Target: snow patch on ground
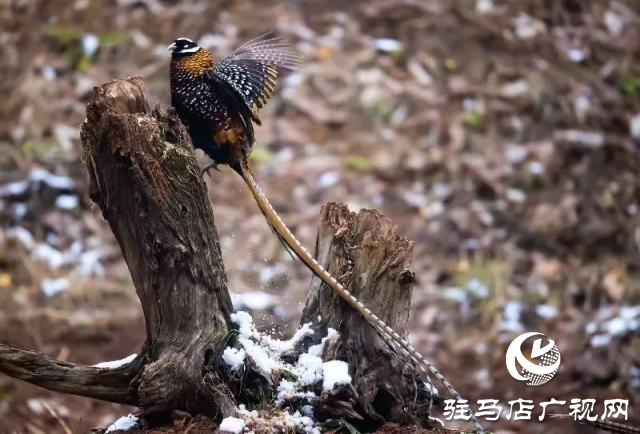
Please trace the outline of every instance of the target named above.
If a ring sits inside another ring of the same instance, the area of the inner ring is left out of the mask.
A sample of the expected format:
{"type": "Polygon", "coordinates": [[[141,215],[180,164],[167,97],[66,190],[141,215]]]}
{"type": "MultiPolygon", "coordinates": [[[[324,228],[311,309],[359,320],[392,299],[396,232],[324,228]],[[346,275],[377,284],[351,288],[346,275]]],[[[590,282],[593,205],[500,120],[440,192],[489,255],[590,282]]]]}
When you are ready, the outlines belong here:
{"type": "Polygon", "coordinates": [[[298,378],[299,384],[303,386],[310,386],[322,380],[323,378],[323,371],[322,367],[323,363],[321,358],[315,355],[304,353],[306,354],[301,354],[295,366],[295,368],[298,378]]]}
{"type": "Polygon", "coordinates": [[[279,358],[284,354],[290,352],[303,337],[314,334],[310,324],[306,324],[301,327],[290,340],[283,341],[269,337],[271,336],[262,335],[256,331],[251,315],[243,310],[235,313],[231,314],[231,320],[238,326],[239,334],[238,341],[243,349],[235,349],[228,347],[224,351],[223,359],[228,366],[235,370],[242,366],[244,359],[240,362],[240,351],[244,351],[246,355],[250,357],[262,372],[268,375],[284,366],[279,358]]]}
{"type": "Polygon", "coordinates": [[[73,190],[75,187],[75,183],[72,178],[56,175],[44,169],[36,168],[31,171],[29,177],[30,181],[35,182],[41,182],[47,185],[52,188],[62,190],[73,190]]]}
{"type": "Polygon", "coordinates": [[[262,337],[268,347],[275,351],[279,355],[285,354],[293,350],[295,346],[302,339],[307,336],[311,336],[315,333],[311,327],[311,323],[307,323],[297,330],[293,337],[289,340],[283,341],[266,336],[262,337]]]}
{"type": "Polygon", "coordinates": [[[610,309],[603,309],[598,313],[593,321],[587,324],[585,331],[590,336],[590,346],[593,348],[605,347],[611,343],[613,339],[632,333],[637,333],[640,329],[640,305],[634,306],[625,306],[616,310],[610,309]]]}
{"type": "Polygon", "coordinates": [[[104,275],[104,269],[100,261],[102,254],[100,250],[101,241],[93,236],[84,241],[77,241],[73,243],[65,250],[60,250],[50,244],[49,241],[55,243],[56,237],[49,237],[46,242],[36,243],[32,234],[26,229],[22,227],[13,227],[6,230],[6,234],[9,239],[13,239],[21,243],[27,251],[29,251],[32,259],[44,263],[52,270],[56,270],[66,267],[72,267],[77,274],[83,277],[104,275]]]}
{"type": "Polygon", "coordinates": [[[238,325],[240,334],[243,337],[248,339],[254,337],[255,332],[252,318],[250,314],[245,311],[240,311],[231,314],[230,317],[231,321],[238,325]]]}
{"type": "Polygon", "coordinates": [[[37,184],[41,183],[45,184],[51,188],[59,190],[73,190],[75,187],[75,182],[70,178],[53,174],[46,170],[39,168],[31,170],[27,180],[22,180],[0,186],[0,197],[6,197],[19,196],[27,193],[29,189],[33,189],[37,188],[37,184]]]}
{"type": "Polygon", "coordinates": [[[504,304],[504,313],[503,320],[501,326],[501,330],[508,332],[514,333],[518,333],[523,331],[524,327],[521,321],[521,315],[524,309],[523,304],[518,301],[509,301],[504,304]]]}
{"type": "Polygon", "coordinates": [[[265,424],[281,432],[293,433],[318,434],[322,432],[320,423],[316,422],[313,417],[312,407],[306,404],[301,411],[296,411],[292,414],[290,410],[275,412],[269,409],[266,413],[260,414],[257,410],[248,411],[244,405],[240,404],[236,410],[236,417],[226,418],[233,422],[228,422],[228,431],[221,424],[219,432],[236,432],[230,429],[241,429],[237,432],[243,432],[249,434],[253,434],[254,430],[262,433],[262,428],[265,424]],[[243,421],[243,425],[238,421],[243,421]]]}
{"type": "Polygon", "coordinates": [[[311,323],[304,324],[290,340],[280,340],[258,333],[255,328],[252,317],[246,312],[242,311],[231,314],[231,319],[238,327],[239,334],[238,339],[241,348],[226,347],[222,357],[224,362],[232,370],[236,370],[242,367],[247,357],[253,360],[258,369],[268,376],[278,369],[292,374],[281,379],[276,390],[276,405],[281,405],[287,400],[297,397],[304,399],[311,399],[316,397],[315,393],[307,389],[322,383],[322,390],[327,391],[339,385],[350,384],[352,380],[348,372],[349,365],[345,362],[336,360],[324,362],[322,356],[326,342],[338,336],[338,332],[330,328],[319,344],[311,346],[306,353],[300,355],[298,359],[294,364],[283,361],[282,356],[290,353],[303,338],[313,335],[314,331],[311,323]]]}
{"type": "Polygon", "coordinates": [[[326,391],[330,391],[337,385],[350,384],[352,379],[348,372],[348,365],[346,362],[338,360],[334,360],[332,361],[324,362],[322,366],[323,376],[324,379],[323,384],[323,389],[326,391]]]}
{"type": "Polygon", "coordinates": [[[42,281],[41,288],[42,292],[48,297],[52,297],[61,292],[66,291],[69,287],[70,283],[68,278],[63,277],[63,278],[50,279],[46,279],[42,281]]]}
{"type": "Polygon", "coordinates": [[[26,229],[22,227],[18,226],[17,227],[13,227],[6,230],[6,234],[7,238],[16,240],[20,242],[28,251],[32,250],[35,246],[35,241],[33,235],[26,229]]]}
{"type": "Polygon", "coordinates": [[[251,418],[255,418],[259,417],[259,413],[255,410],[249,411],[247,410],[245,405],[241,403],[238,407],[237,412],[238,414],[251,418]]]}
{"type": "Polygon", "coordinates": [[[229,366],[231,370],[235,371],[243,365],[246,356],[246,352],[242,349],[228,347],[224,350],[223,357],[223,361],[229,366]]]}
{"type": "Polygon", "coordinates": [[[80,203],[78,196],[69,194],[65,194],[57,197],[55,201],[55,207],[65,210],[70,210],[74,209],[78,207],[80,203]]]}
{"type": "Polygon", "coordinates": [[[236,434],[241,434],[246,425],[245,420],[233,417],[226,417],[221,423],[219,427],[219,431],[224,432],[236,434]]]}
{"type": "Polygon", "coordinates": [[[135,415],[129,414],[128,416],[124,416],[120,418],[107,428],[106,433],[114,432],[119,430],[126,431],[134,427],[139,424],[139,419],[135,415]]]}
{"type": "Polygon", "coordinates": [[[319,434],[321,433],[320,429],[316,426],[316,422],[310,417],[301,415],[297,410],[293,415],[287,414],[285,417],[285,422],[287,426],[297,428],[301,430],[306,433],[313,434],[319,434]]]}

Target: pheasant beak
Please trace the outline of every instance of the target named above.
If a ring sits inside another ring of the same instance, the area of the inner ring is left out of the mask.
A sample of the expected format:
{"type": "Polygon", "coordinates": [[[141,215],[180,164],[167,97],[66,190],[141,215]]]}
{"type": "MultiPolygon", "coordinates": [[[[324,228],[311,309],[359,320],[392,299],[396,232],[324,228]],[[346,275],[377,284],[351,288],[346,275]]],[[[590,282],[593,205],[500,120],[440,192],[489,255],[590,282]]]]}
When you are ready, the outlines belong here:
{"type": "Polygon", "coordinates": [[[167,47],[168,52],[169,51],[172,51],[176,49],[176,45],[177,44],[173,43],[167,47]]]}

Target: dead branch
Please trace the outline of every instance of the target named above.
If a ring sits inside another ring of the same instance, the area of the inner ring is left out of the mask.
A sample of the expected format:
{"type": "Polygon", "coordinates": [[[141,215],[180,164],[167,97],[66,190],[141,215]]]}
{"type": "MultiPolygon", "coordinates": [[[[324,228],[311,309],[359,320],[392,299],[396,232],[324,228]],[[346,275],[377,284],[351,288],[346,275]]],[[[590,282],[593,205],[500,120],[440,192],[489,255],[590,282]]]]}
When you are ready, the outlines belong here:
{"type": "Polygon", "coordinates": [[[141,358],[136,358],[131,364],[115,369],[104,369],[74,364],[57,360],[36,352],[5,344],[0,344],[0,372],[52,391],[77,395],[120,404],[137,405],[138,401],[136,396],[129,391],[129,385],[142,366],[143,362],[141,358]]]}

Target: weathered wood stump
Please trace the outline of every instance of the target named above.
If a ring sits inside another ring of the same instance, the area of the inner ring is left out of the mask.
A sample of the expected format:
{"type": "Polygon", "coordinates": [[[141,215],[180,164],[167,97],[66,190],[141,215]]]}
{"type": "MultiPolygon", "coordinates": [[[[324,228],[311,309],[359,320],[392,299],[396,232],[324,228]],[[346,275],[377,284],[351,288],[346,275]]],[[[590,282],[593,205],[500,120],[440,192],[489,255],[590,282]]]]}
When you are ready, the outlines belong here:
{"type": "Polygon", "coordinates": [[[95,90],[94,99],[87,107],[87,117],[81,132],[85,161],[90,179],[90,197],[100,208],[120,246],[141,303],[146,324],[147,338],[140,354],[132,363],[117,369],[103,369],[62,362],[14,346],[0,345],[0,371],[51,390],[137,406],[152,420],[178,410],[217,416],[234,414],[236,405],[235,397],[224,384],[224,373],[217,362],[226,345],[232,326],[229,317],[232,308],[213,215],[189,136],[176,118],[158,110],[151,113],[144,95],[144,83],[139,77],[111,82],[95,90]]]}
{"type": "MultiPolygon", "coordinates": [[[[256,406],[272,400],[280,373],[266,374],[248,360],[240,378],[220,360],[225,347],[238,344],[230,317],[232,309],[212,210],[188,134],[174,115],[157,109],[150,112],[140,77],[114,81],[96,89],[81,134],[90,181],[90,195],[113,230],[131,274],[144,313],[147,337],[140,354],[132,363],[114,369],[94,368],[60,361],[10,345],[0,344],[0,372],[51,390],[140,407],[149,422],[166,420],[174,410],[217,417],[234,415],[238,402],[256,406]]],[[[296,358],[325,335],[329,327],[341,334],[325,346],[324,359],[338,359],[348,362],[353,384],[334,389],[313,401],[318,419],[345,418],[357,421],[365,428],[378,426],[385,422],[425,425],[428,418],[424,384],[414,372],[413,364],[393,350],[366,321],[320,281],[314,277],[301,323],[313,323],[315,333],[286,357],[296,358]]],[[[344,205],[330,204],[323,208],[315,255],[347,288],[400,334],[406,337],[413,279],[411,261],[413,242],[399,237],[390,221],[378,212],[367,210],[353,215],[344,205]]]]}
{"type": "MultiPolygon", "coordinates": [[[[322,208],[321,219],[316,242],[315,255],[320,264],[340,280],[348,290],[402,336],[406,338],[414,276],[411,265],[414,242],[398,236],[395,226],[389,219],[375,210],[362,210],[356,214],[349,211],[345,204],[329,203],[322,208]]],[[[393,348],[367,323],[365,319],[318,278],[314,276],[301,323],[311,322],[319,325],[320,335],[325,335],[328,327],[339,331],[340,339],[327,343],[324,356],[325,360],[338,359],[348,362],[355,389],[352,398],[356,403],[355,409],[371,423],[395,422],[405,425],[425,425],[429,410],[425,405],[426,392],[424,383],[416,373],[412,362],[393,348]]],[[[315,335],[313,344],[319,339],[315,335]]]]}
{"type": "Polygon", "coordinates": [[[230,414],[235,406],[233,398],[220,392],[213,384],[202,381],[202,369],[208,365],[208,358],[219,356],[230,328],[229,317],[232,308],[214,220],[201,175],[188,135],[175,119],[157,111],[150,117],[141,78],[113,82],[96,90],[94,100],[87,108],[87,118],[81,133],[84,150],[84,159],[89,167],[91,199],[100,207],[118,241],[132,276],[144,312],[147,334],[144,354],[147,363],[138,375],[134,384],[139,406],[148,412],[165,412],[177,409],[214,414],[219,411],[230,414]]]}

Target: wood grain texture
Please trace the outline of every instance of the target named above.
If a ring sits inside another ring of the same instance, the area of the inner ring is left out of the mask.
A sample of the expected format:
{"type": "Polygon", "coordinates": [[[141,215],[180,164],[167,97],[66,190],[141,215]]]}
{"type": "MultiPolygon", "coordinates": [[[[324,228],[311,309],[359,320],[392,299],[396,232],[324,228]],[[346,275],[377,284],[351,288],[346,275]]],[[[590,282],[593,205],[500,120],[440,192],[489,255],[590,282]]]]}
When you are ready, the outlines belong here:
{"type": "MultiPolygon", "coordinates": [[[[375,210],[362,210],[357,214],[349,212],[344,204],[329,203],[322,208],[315,252],[317,260],[366,306],[403,337],[407,337],[409,313],[414,276],[411,266],[414,242],[398,236],[395,226],[389,219],[375,210]]],[[[404,425],[428,423],[428,405],[425,401],[427,395],[424,384],[415,371],[413,364],[385,341],[356,310],[351,307],[319,279],[314,276],[301,323],[313,322],[323,336],[330,326],[341,334],[336,342],[329,341],[323,359],[340,359],[348,362],[355,390],[351,397],[355,409],[363,418],[373,423],[396,422],[404,425]]],[[[324,407],[328,413],[332,413],[332,396],[325,396],[328,401],[324,407]]],[[[344,404],[344,396],[339,400],[344,404]]]]}

